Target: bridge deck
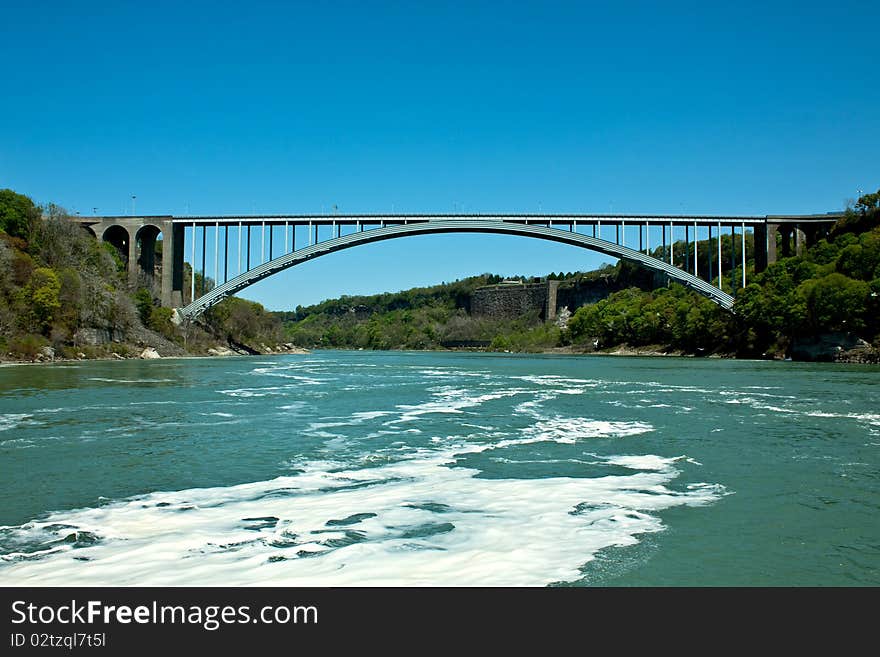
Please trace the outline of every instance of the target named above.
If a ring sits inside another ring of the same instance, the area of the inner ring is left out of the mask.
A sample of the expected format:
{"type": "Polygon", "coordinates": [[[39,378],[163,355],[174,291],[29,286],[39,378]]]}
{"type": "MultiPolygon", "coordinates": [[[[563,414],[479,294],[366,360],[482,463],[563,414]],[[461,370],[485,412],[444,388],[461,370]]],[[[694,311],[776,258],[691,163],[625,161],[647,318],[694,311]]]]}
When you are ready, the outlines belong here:
{"type": "Polygon", "coordinates": [[[205,296],[207,279],[220,288],[199,304],[195,274],[189,277],[189,311],[197,312],[269,274],[299,263],[299,255],[307,259],[342,248],[405,235],[480,232],[529,236],[572,244],[633,261],[678,280],[728,309],[734,300],[723,288],[733,291],[747,285],[747,250],[751,251],[756,273],[775,261],[778,240],[785,256],[791,252],[790,238],[794,235],[797,251],[830,229],[842,213],[799,215],[670,215],[666,214],[452,213],[444,214],[362,213],[358,214],[274,214],[181,216],[161,215],[74,217],[97,237],[113,244],[128,265],[130,284],[152,286],[155,272],[154,243],[162,238],[165,255],[161,262],[161,301],[164,306],[179,308],[184,304],[184,273],[186,260],[201,277],[201,295],[205,296]],[[732,278],[726,287],[721,271],[726,268],[732,278]],[[729,257],[723,264],[722,240],[729,257]],[[698,252],[697,243],[714,245],[698,252]],[[747,248],[746,233],[751,233],[751,246],[747,248]],[[213,275],[209,277],[209,265],[213,264],[213,275]]]}
{"type": "MultiPolygon", "coordinates": [[[[203,215],[171,218],[174,223],[193,224],[214,223],[229,224],[287,223],[293,225],[324,225],[356,223],[376,224],[381,222],[406,224],[419,222],[460,220],[465,221],[482,220],[544,225],[551,223],[568,224],[574,222],[587,224],[602,223],[610,224],[629,223],[641,223],[685,225],[712,223],[726,225],[745,223],[749,225],[767,223],[767,216],[717,216],[585,214],[365,214],[321,214],[317,215],[299,214],[235,215],[213,216],[203,215]]],[[[789,221],[795,217],[785,217],[789,221]]]]}
{"type": "Polygon", "coordinates": [[[772,224],[826,224],[836,222],[844,213],[834,213],[799,215],[692,215],[600,214],[535,214],[521,213],[427,214],[423,213],[401,214],[362,213],[358,214],[262,214],[240,215],[196,215],[186,216],[164,215],[139,215],[135,217],[123,215],[78,216],[73,219],[80,223],[89,224],[137,220],[147,223],[151,221],[188,225],[199,224],[242,225],[281,224],[296,225],[383,224],[406,224],[418,222],[460,220],[464,221],[481,220],[524,223],[529,225],[568,224],[575,223],[589,225],[603,224],[607,225],[646,224],[655,225],[692,226],[721,225],[725,227],[746,225],[750,226],[772,224]]]}

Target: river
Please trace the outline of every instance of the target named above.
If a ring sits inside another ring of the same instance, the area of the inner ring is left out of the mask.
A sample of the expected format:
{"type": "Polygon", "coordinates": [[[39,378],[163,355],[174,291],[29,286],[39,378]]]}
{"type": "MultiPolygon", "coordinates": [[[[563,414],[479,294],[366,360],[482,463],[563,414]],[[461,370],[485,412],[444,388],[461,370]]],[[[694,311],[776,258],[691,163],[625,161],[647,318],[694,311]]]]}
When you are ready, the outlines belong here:
{"type": "Polygon", "coordinates": [[[578,585],[880,585],[880,368],[868,366],[673,358],[587,357],[501,354],[319,351],[308,355],[94,362],[0,367],[0,585],[578,585]]]}

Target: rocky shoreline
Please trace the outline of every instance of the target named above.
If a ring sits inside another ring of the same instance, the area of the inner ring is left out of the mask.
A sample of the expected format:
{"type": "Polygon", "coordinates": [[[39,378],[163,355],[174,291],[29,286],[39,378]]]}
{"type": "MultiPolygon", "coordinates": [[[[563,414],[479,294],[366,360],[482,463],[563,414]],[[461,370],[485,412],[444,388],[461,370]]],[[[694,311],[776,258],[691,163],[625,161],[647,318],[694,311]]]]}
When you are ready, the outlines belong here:
{"type": "MultiPolygon", "coordinates": [[[[290,342],[271,345],[216,344],[202,352],[188,352],[179,348],[161,353],[161,348],[142,344],[134,345],[124,342],[107,344],[101,354],[80,352],[74,358],[58,356],[51,347],[43,347],[34,360],[18,359],[9,355],[0,361],[0,365],[66,363],[93,360],[151,360],[169,358],[202,358],[265,355],[311,354],[311,350],[299,347],[290,342]]],[[[847,350],[832,341],[827,344],[816,344],[812,350],[796,350],[793,358],[778,354],[765,354],[763,360],[810,362],[827,362],[876,365],[880,363],[880,350],[860,340],[847,350]]],[[[737,359],[735,353],[694,353],[652,345],[637,347],[622,344],[602,349],[586,349],[582,347],[564,346],[541,350],[537,353],[552,355],[638,357],[659,357],[737,359]]],[[[468,348],[425,349],[425,351],[460,351],[490,353],[511,353],[468,348]]]]}
{"type": "Polygon", "coordinates": [[[209,348],[203,353],[186,352],[178,349],[171,353],[161,354],[158,348],[151,346],[132,345],[128,343],[115,343],[99,354],[88,354],[84,351],[78,352],[74,358],[58,356],[52,347],[43,347],[33,359],[22,359],[8,355],[0,361],[0,366],[9,365],[67,363],[89,361],[124,360],[151,360],[162,359],[226,357],[244,355],[280,355],[297,354],[302,355],[311,353],[310,351],[296,346],[291,343],[282,343],[273,347],[263,344],[245,349],[240,346],[226,345],[219,345],[209,348]]]}

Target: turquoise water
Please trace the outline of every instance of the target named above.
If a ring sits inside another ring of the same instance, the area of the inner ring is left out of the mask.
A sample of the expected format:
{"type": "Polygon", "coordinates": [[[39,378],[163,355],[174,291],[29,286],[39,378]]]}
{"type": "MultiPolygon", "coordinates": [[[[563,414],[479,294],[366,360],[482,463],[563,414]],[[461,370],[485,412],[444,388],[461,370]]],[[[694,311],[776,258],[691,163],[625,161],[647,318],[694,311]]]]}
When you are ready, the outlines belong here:
{"type": "Polygon", "coordinates": [[[880,368],[864,366],[660,358],[519,356],[503,354],[324,352],[301,356],[102,362],[3,367],[0,374],[0,583],[7,585],[715,585],[880,585],[880,368]]]}

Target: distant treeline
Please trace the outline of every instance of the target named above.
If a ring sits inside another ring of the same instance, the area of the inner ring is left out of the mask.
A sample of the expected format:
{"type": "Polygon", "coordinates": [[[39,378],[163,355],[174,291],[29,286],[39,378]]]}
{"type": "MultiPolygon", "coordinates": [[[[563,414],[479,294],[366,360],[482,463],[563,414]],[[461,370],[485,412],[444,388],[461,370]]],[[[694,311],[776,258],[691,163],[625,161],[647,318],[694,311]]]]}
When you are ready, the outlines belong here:
{"type": "Polygon", "coordinates": [[[498,335],[529,335],[529,341],[537,341],[542,346],[558,341],[558,335],[544,336],[545,330],[537,315],[506,321],[474,318],[469,315],[471,293],[477,288],[502,282],[503,276],[484,274],[434,286],[368,296],[345,296],[308,307],[298,307],[291,313],[278,313],[285,322],[286,334],[291,343],[306,347],[331,347],[377,349],[436,349],[452,343],[490,342],[498,335]]]}

